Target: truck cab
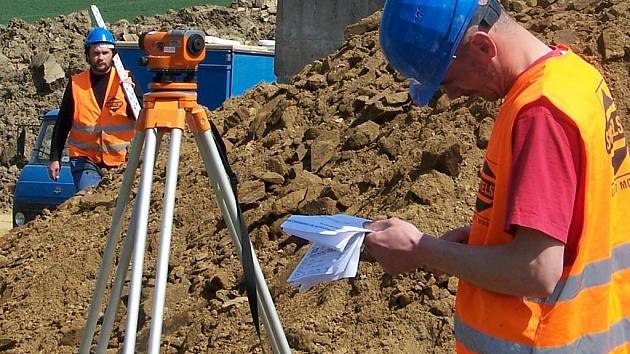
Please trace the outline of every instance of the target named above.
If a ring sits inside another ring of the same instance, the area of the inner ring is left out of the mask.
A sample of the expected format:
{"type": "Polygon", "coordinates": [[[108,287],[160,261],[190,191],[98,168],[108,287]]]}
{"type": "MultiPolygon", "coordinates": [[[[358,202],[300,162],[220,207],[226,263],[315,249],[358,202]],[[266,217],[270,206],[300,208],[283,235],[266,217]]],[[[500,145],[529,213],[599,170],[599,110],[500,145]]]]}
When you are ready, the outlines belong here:
{"type": "Polygon", "coordinates": [[[22,169],[18,180],[15,185],[13,204],[13,227],[20,226],[32,220],[45,209],[53,209],[76,193],[70,169],[69,160],[67,149],[64,149],[61,165],[60,177],[57,181],[51,180],[48,175],[48,167],[50,160],[50,146],[53,130],[58,114],[59,109],[54,109],[43,115],[36,140],[31,152],[28,162],[22,169]]]}

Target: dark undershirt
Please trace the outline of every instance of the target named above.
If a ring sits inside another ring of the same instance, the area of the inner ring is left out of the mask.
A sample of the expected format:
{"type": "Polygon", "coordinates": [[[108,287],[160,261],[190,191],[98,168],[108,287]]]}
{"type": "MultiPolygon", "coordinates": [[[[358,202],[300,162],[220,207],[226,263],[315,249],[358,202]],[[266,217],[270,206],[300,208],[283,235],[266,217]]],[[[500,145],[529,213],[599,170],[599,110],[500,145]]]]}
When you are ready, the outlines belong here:
{"type": "MultiPolygon", "coordinates": [[[[72,123],[74,115],[74,101],[72,89],[72,83],[70,79],[67,85],[63,96],[58,115],[53,131],[51,140],[50,157],[50,161],[60,161],[67,138],[72,127],[72,123]]],[[[104,75],[96,75],[90,71],[90,78],[92,90],[97,103],[100,109],[102,109],[104,102],[110,75],[112,74],[112,71],[104,75]]],[[[135,84],[134,89],[136,96],[142,106],[142,92],[139,86],[132,77],[132,80],[135,84]]],[[[133,119],[133,113],[130,105],[127,99],[127,116],[133,119]]]]}

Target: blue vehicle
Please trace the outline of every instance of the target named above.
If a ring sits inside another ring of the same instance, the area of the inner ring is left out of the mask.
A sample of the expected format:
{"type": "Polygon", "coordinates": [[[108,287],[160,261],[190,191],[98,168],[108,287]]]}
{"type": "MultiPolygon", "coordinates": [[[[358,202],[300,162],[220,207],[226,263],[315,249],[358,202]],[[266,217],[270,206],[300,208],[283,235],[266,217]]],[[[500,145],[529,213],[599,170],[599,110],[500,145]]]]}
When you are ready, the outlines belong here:
{"type": "MultiPolygon", "coordinates": [[[[238,45],[206,44],[206,58],[199,64],[197,77],[198,85],[198,102],[210,109],[218,108],[229,97],[238,96],[261,82],[276,82],[274,71],[274,49],[267,47],[257,47],[238,45]]],[[[71,174],[67,149],[65,149],[62,157],[60,177],[57,181],[51,180],[48,175],[49,154],[53,127],[57,118],[58,108],[48,112],[43,116],[37,139],[28,163],[23,168],[15,186],[13,210],[13,227],[20,226],[35,218],[45,208],[52,209],[74,195],[75,190],[71,174]]],[[[146,54],[138,46],[137,42],[117,42],[117,50],[125,67],[132,72],[137,83],[147,92],[148,85],[152,79],[152,73],[138,64],[138,59],[146,54]]],[[[20,146],[22,152],[25,146],[20,146]]]]}
{"type": "Polygon", "coordinates": [[[15,187],[13,203],[13,226],[20,226],[33,219],[45,208],[52,209],[74,195],[75,190],[71,174],[67,149],[65,149],[62,157],[60,177],[57,181],[51,180],[48,175],[48,165],[50,161],[50,143],[53,129],[59,109],[55,109],[48,112],[43,115],[37,138],[28,162],[23,168],[15,187]]]}

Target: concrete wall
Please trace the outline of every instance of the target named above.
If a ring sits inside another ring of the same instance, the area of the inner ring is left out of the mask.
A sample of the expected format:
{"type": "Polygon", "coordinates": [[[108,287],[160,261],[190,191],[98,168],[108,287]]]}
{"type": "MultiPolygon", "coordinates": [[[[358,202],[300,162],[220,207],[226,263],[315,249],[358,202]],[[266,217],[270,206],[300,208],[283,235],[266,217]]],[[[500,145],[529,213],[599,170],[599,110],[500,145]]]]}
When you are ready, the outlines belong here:
{"type": "Polygon", "coordinates": [[[297,73],[307,64],[331,53],[340,47],[343,42],[345,27],[373,13],[382,7],[386,0],[278,0],[276,23],[275,72],[279,82],[288,82],[291,76],[297,73]]]}

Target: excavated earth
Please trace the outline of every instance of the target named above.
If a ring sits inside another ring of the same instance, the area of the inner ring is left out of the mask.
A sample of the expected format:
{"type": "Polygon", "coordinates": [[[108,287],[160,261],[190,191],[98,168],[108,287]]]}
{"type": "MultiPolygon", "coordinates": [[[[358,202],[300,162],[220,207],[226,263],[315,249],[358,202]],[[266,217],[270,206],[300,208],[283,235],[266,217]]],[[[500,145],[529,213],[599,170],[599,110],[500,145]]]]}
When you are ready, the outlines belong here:
{"type": "MultiPolygon", "coordinates": [[[[86,69],[83,47],[83,39],[92,25],[88,11],[43,19],[32,25],[16,18],[5,25],[0,25],[0,96],[2,100],[0,107],[0,211],[11,207],[11,195],[7,186],[14,183],[18,176],[20,166],[25,162],[16,156],[19,125],[35,125],[27,131],[27,146],[31,146],[37,134],[37,126],[42,113],[55,108],[60,104],[64,89],[70,76],[86,69]]],[[[205,31],[207,35],[238,40],[245,44],[255,44],[258,39],[273,39],[275,35],[275,9],[265,7],[254,7],[250,1],[233,1],[233,7],[197,6],[150,17],[144,16],[138,17],[131,23],[124,19],[110,25],[110,29],[118,40],[137,40],[140,33],[152,30],[168,30],[176,28],[197,28],[205,31]]],[[[28,147],[26,157],[31,152],[28,147]]]]}
{"type": "MultiPolygon", "coordinates": [[[[469,221],[477,183],[477,171],[491,131],[497,104],[464,98],[450,102],[443,95],[422,109],[410,105],[404,81],[387,66],[378,45],[378,14],[347,28],[347,40],[337,52],[304,68],[290,84],[260,85],[241,97],[230,100],[210,116],[218,125],[227,144],[232,165],[241,178],[240,195],[253,242],[290,345],[295,353],[453,353],[453,305],[457,279],[420,270],[401,276],[390,277],[364,253],[356,279],[341,280],[300,293],[285,281],[308,247],[304,242],[281,233],[278,225],[291,214],[347,213],[373,219],[394,216],[409,220],[425,232],[436,235],[469,221]]],[[[45,352],[76,353],[93,289],[123,172],[113,170],[97,189],[87,191],[23,227],[0,238],[0,350],[10,353],[45,352]]],[[[165,353],[204,352],[261,353],[246,301],[241,270],[194,142],[189,136],[183,141],[171,250],[162,349],[165,353]]],[[[627,128],[630,124],[629,35],[630,3],[623,1],[529,1],[507,3],[515,17],[547,43],[566,42],[605,73],[627,128]]],[[[162,199],[165,153],[159,159],[152,199],[137,350],[146,350],[162,199]]],[[[126,295],[109,346],[112,353],[122,349],[126,295]]]]}

